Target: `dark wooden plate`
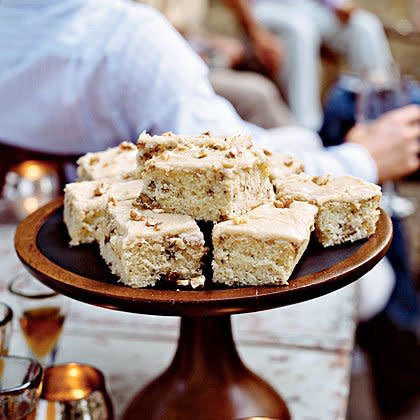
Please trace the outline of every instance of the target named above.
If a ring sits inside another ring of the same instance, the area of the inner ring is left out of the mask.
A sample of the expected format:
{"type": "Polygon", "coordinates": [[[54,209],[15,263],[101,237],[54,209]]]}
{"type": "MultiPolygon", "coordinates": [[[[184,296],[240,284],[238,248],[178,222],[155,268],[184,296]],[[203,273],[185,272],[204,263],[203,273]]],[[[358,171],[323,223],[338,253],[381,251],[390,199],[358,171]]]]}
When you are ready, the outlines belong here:
{"type": "Polygon", "coordinates": [[[356,242],[352,244],[324,249],[312,242],[293,274],[288,286],[264,287],[226,288],[211,286],[201,290],[135,289],[119,284],[101,258],[95,245],[85,245],[72,248],[68,246],[69,238],[62,219],[63,200],[60,198],[46,205],[31,215],[18,226],[15,237],[15,245],[18,256],[31,273],[45,284],[61,293],[78,300],[103,307],[132,312],[165,315],[192,315],[197,316],[224,315],[262,310],[293,304],[320,296],[343,287],[356,280],[368,271],[383,257],[389,246],[392,236],[392,225],[388,216],[382,210],[375,234],[368,240],[356,242]]]}

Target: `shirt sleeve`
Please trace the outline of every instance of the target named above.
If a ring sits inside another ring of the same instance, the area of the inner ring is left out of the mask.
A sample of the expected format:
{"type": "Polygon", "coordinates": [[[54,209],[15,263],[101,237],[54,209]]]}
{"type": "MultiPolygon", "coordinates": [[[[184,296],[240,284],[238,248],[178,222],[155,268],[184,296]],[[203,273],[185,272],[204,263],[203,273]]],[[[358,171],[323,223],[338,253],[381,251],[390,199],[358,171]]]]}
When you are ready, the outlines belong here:
{"type": "Polygon", "coordinates": [[[348,144],[325,148],[316,134],[307,130],[296,128],[285,130],[265,130],[243,121],[234,110],[230,103],[215,94],[209,83],[207,67],[182,38],[163,17],[154,11],[143,9],[140,14],[131,13],[130,40],[126,48],[118,61],[118,76],[120,80],[120,104],[122,120],[129,124],[133,139],[144,130],[156,134],[168,131],[190,135],[197,134],[208,130],[215,134],[227,135],[240,133],[253,135],[257,145],[269,148],[275,151],[294,154],[304,162],[307,172],[313,174],[330,173],[334,175],[348,174],[360,177],[372,182],[377,180],[376,167],[369,153],[360,145],[348,144]],[[294,132],[292,141],[290,131],[294,132]]]}

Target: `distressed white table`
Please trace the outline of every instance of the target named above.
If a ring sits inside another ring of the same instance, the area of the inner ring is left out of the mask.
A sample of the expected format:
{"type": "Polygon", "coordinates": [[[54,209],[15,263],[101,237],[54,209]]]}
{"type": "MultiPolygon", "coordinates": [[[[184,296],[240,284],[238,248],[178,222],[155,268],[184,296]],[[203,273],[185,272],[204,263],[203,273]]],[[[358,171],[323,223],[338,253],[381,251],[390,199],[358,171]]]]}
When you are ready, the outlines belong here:
{"type": "MultiPolygon", "coordinates": [[[[285,399],[294,420],[332,420],[345,419],[349,386],[349,379],[356,313],[356,287],[352,285],[336,292],[314,300],[288,307],[268,311],[233,316],[233,328],[238,348],[248,366],[255,372],[272,384],[285,399]]],[[[91,364],[101,369],[106,375],[116,411],[117,418],[133,395],[141,386],[146,384],[168,365],[173,355],[178,331],[178,319],[174,318],[124,313],[98,308],[75,301],[71,301],[69,318],[66,322],[57,362],[75,361],[91,364]]],[[[17,273],[25,270],[14,253],[13,240],[15,225],[2,223],[0,227],[0,300],[7,302],[13,306],[13,301],[7,291],[7,283],[17,273]]],[[[15,325],[11,354],[25,354],[26,350],[18,326],[15,325]]]]}

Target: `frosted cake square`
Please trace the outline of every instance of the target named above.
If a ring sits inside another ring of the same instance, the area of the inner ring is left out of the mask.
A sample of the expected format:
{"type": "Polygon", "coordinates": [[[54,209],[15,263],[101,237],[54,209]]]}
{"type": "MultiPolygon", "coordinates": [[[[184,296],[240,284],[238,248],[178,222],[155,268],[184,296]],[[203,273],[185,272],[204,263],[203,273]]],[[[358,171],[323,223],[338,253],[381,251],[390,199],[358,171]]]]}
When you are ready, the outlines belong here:
{"type": "Polygon", "coordinates": [[[76,245],[93,242],[97,240],[98,228],[104,217],[107,202],[110,197],[117,201],[128,200],[132,200],[136,198],[142,190],[143,182],[140,180],[122,181],[111,184],[109,182],[96,180],[97,181],[85,181],[67,184],[64,190],[64,221],[71,239],[70,245],[76,245]]]}
{"type": "Polygon", "coordinates": [[[376,185],[355,177],[349,176],[332,177],[328,176],[316,177],[301,174],[277,179],[274,184],[278,199],[305,201],[316,205],[319,209],[315,226],[315,234],[319,242],[325,247],[331,246],[347,242],[351,242],[371,236],[376,231],[376,223],[379,217],[379,208],[381,196],[381,188],[376,185]]]}
{"type": "Polygon", "coordinates": [[[303,202],[294,202],[287,208],[277,208],[276,205],[270,204],[263,205],[251,211],[247,217],[241,217],[216,224],[212,234],[214,251],[213,268],[213,281],[231,286],[285,285],[306,248],[313,228],[317,207],[303,202]]]}
{"type": "Polygon", "coordinates": [[[100,241],[100,253],[114,274],[118,276],[123,283],[132,287],[141,287],[154,286],[160,280],[176,283],[183,286],[189,284],[193,287],[202,286],[204,282],[201,269],[202,259],[206,251],[203,235],[194,220],[190,216],[164,213],[158,211],[142,210],[132,206],[132,201],[125,201],[117,202],[110,200],[107,207],[106,223],[103,224],[100,241]]]}
{"type": "Polygon", "coordinates": [[[78,164],[77,173],[79,181],[104,179],[111,178],[123,180],[124,179],[133,179],[137,178],[137,165],[136,161],[137,149],[133,143],[127,142],[122,142],[118,147],[110,148],[104,151],[93,153],[88,153],[78,159],[77,164],[78,164]]]}
{"type": "Polygon", "coordinates": [[[209,131],[197,136],[190,136],[178,135],[168,132],[158,135],[152,136],[143,131],[137,141],[137,164],[139,174],[142,174],[146,162],[153,157],[167,151],[176,149],[183,150],[194,147],[206,147],[214,149],[226,150],[232,146],[250,148],[252,145],[252,140],[250,136],[239,135],[233,136],[226,136],[222,137],[212,136],[209,131]]]}
{"type": "Polygon", "coordinates": [[[262,151],[258,151],[251,147],[231,146],[229,138],[221,142],[217,142],[212,145],[198,145],[183,146],[154,156],[145,162],[143,173],[144,187],[142,195],[139,199],[147,206],[151,208],[161,208],[170,213],[186,214],[198,220],[213,221],[224,220],[247,213],[254,207],[273,200],[273,189],[268,176],[268,168],[266,158],[262,151]]]}
{"type": "Polygon", "coordinates": [[[299,174],[304,172],[304,166],[302,162],[298,159],[290,155],[273,152],[263,149],[264,153],[267,157],[269,169],[269,175],[271,180],[273,181],[277,178],[279,178],[293,174],[299,174]]]}

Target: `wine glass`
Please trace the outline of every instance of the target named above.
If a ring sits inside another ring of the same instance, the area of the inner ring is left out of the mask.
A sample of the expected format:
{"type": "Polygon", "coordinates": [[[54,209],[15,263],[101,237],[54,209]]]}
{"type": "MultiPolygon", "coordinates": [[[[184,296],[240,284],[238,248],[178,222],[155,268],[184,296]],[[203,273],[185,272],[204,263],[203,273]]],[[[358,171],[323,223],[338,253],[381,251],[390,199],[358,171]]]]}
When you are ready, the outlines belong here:
{"type": "Polygon", "coordinates": [[[0,356],[0,420],[35,420],[36,406],[40,395],[43,375],[43,370],[41,366],[37,361],[27,358],[12,356],[0,356]]]}
{"type": "MultiPolygon", "coordinates": [[[[401,80],[398,66],[392,62],[388,67],[365,69],[361,73],[361,83],[357,103],[356,120],[361,123],[368,123],[375,120],[385,113],[402,107],[408,104],[408,96],[404,84],[401,80]]],[[[391,216],[394,215],[400,218],[406,217],[414,213],[415,207],[411,201],[396,194],[394,182],[385,182],[382,186],[383,192],[381,205],[391,216]]]]}
{"type": "Polygon", "coordinates": [[[0,356],[4,356],[8,354],[12,332],[12,327],[13,313],[11,308],[7,304],[0,302],[0,356]]]}
{"type": "Polygon", "coordinates": [[[68,308],[68,300],[63,296],[44,285],[26,273],[21,273],[14,278],[9,285],[9,290],[14,296],[19,310],[18,319],[22,333],[31,355],[44,364],[54,364],[58,348],[58,342],[61,335],[68,308]]]}

